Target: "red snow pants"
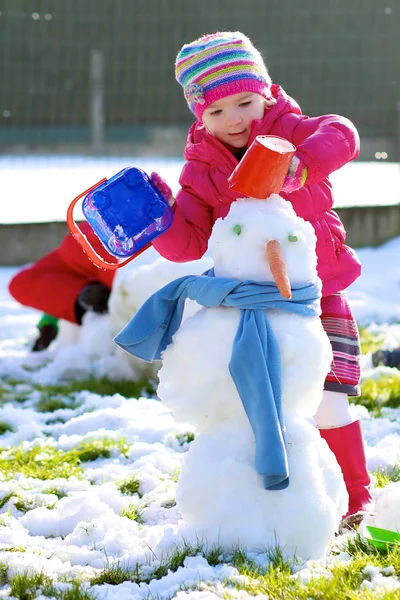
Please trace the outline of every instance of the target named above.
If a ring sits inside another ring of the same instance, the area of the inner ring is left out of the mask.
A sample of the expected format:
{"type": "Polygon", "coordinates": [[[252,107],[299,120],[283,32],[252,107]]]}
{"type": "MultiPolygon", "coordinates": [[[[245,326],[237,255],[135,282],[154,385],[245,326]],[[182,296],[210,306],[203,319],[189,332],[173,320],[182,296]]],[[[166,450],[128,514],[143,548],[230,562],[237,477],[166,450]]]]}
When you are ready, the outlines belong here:
{"type": "MultiPolygon", "coordinates": [[[[13,277],[9,284],[9,292],[17,301],[23,305],[31,307],[58,318],[77,323],[75,312],[75,303],[80,290],[91,281],[100,281],[111,289],[115,271],[105,270],[96,267],[90,260],[72,234],[67,234],[60,246],[31,265],[24,268],[13,277]]],[[[111,262],[117,262],[117,259],[109,254],[94,233],[88,223],[84,222],[78,225],[95,250],[102,258],[111,262]]]]}

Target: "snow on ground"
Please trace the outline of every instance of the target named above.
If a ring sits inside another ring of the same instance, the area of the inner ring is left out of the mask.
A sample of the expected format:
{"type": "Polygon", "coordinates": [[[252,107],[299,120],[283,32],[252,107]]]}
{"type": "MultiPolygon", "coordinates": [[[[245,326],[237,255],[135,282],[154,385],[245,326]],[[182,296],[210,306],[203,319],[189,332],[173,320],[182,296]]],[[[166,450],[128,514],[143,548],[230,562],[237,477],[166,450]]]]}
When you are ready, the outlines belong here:
{"type": "MultiPolygon", "coordinates": [[[[8,202],[3,204],[0,216],[0,223],[39,222],[47,222],[64,220],[69,203],[78,195],[105,177],[109,178],[124,168],[129,166],[141,168],[149,174],[154,170],[164,177],[174,191],[178,190],[178,179],[183,163],[181,159],[170,159],[143,157],[106,158],[102,157],[96,158],[84,156],[5,156],[0,158],[0,197],[8,199],[18,197],[18,202],[8,202]]],[[[335,207],[400,204],[400,171],[398,163],[372,162],[356,162],[348,164],[330,176],[335,189],[335,207]]],[[[78,204],[74,213],[76,219],[83,218],[78,204]]]]}
{"type": "MultiPolygon", "coordinates": [[[[153,578],[152,573],[181,540],[197,545],[196,533],[184,527],[174,504],[176,480],[183,456],[195,431],[190,423],[178,423],[157,399],[144,397],[126,399],[117,394],[105,397],[86,391],[78,392],[77,406],[48,413],[35,411],[38,393],[32,386],[93,375],[114,374],[115,379],[129,375],[129,370],[122,367],[110,340],[110,323],[108,317],[89,318],[80,331],[71,356],[67,346],[33,354],[29,350],[38,316],[36,311],[19,306],[7,293],[7,283],[17,268],[11,266],[0,270],[0,379],[4,395],[17,392],[28,398],[24,403],[5,404],[0,409],[0,422],[7,422],[13,428],[1,436],[1,447],[23,445],[26,451],[37,444],[43,445],[38,460],[45,460],[46,454],[55,449],[66,452],[84,442],[104,436],[113,440],[124,438],[129,446],[125,454],[113,449],[110,457],[83,463],[83,476],[43,481],[19,476],[9,481],[0,481],[0,535],[0,551],[12,548],[14,552],[2,552],[1,561],[8,565],[9,575],[30,569],[45,572],[55,578],[83,576],[86,580],[107,566],[138,569],[143,581],[139,583],[126,581],[120,585],[99,584],[92,589],[99,599],[116,600],[139,599],[151,596],[165,598],[184,595],[187,600],[197,600],[200,595],[215,598],[222,596],[221,583],[225,578],[240,582],[238,571],[225,563],[213,567],[201,556],[188,557],[183,566],[159,579],[153,578]],[[120,483],[133,475],[138,478],[140,495],[127,496],[121,492],[120,483]],[[208,591],[189,591],[190,585],[199,586],[199,581],[209,581],[208,591]],[[141,515],[138,522],[123,516],[123,511],[136,511],[141,515]],[[12,391],[8,383],[11,379],[21,381],[12,391]],[[188,591],[178,591],[183,583],[188,591]],[[91,338],[94,326],[97,333],[91,338]]],[[[373,329],[386,334],[385,346],[392,347],[400,342],[400,282],[400,236],[379,248],[363,248],[358,253],[363,265],[363,276],[349,289],[349,297],[358,322],[365,325],[374,322],[373,329]]],[[[372,418],[364,408],[354,406],[354,414],[362,419],[369,469],[390,468],[400,463],[400,410],[387,409],[381,418],[372,418]]],[[[395,578],[370,571],[365,577],[365,586],[381,589],[400,585],[395,578]]],[[[323,573],[326,562],[302,565],[295,576],[306,582],[314,574],[323,573]]],[[[266,555],[261,548],[257,559],[262,565],[267,563],[266,555]]],[[[384,503],[381,490],[373,492],[384,503]]],[[[392,496],[398,500],[400,495],[397,487],[392,496]]],[[[327,564],[338,559],[331,556],[327,564]]],[[[344,554],[339,560],[349,560],[344,554]]],[[[1,596],[8,597],[5,589],[1,596]]]]}

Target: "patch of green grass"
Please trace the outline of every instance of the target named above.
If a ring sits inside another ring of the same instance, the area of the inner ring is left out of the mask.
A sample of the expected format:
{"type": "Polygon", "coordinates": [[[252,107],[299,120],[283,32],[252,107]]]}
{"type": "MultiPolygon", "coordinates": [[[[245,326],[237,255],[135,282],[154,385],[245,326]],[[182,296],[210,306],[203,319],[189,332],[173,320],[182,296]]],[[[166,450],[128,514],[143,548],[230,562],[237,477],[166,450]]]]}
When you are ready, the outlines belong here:
{"type": "Polygon", "coordinates": [[[58,590],[53,596],[57,598],[57,600],[96,600],[97,596],[88,590],[84,589],[83,584],[76,582],[72,582],[69,588],[61,591],[58,590]]]}
{"type": "MultiPolygon", "coordinates": [[[[378,598],[375,589],[370,592],[365,589],[360,589],[361,584],[365,581],[371,581],[370,576],[363,570],[372,565],[379,568],[381,573],[383,569],[390,566],[386,560],[382,562],[382,557],[368,555],[354,558],[351,562],[345,563],[340,563],[331,567],[330,571],[332,575],[331,579],[321,578],[312,579],[307,586],[307,596],[303,594],[300,598],[323,598],[327,600],[357,599],[364,600],[372,600],[378,598]]],[[[381,592],[378,597],[387,600],[393,600],[399,597],[399,590],[391,592],[381,592]]]]}
{"type": "Polygon", "coordinates": [[[374,379],[367,379],[362,382],[361,387],[361,396],[358,398],[352,398],[352,402],[366,407],[373,416],[380,416],[383,407],[396,408],[400,408],[400,373],[395,375],[382,377],[376,380],[374,379]]]}
{"type": "MultiPolygon", "coordinates": [[[[290,558],[285,557],[281,547],[277,545],[266,548],[265,551],[268,561],[268,567],[263,567],[255,563],[246,553],[244,549],[239,546],[233,549],[232,555],[228,562],[238,569],[239,572],[253,582],[256,580],[267,581],[269,586],[280,585],[285,586],[293,583],[292,580],[293,568],[299,561],[294,557],[290,558]]],[[[221,549],[218,550],[221,556],[221,549]]],[[[255,595],[259,592],[254,591],[255,595]]]]}
{"type": "MultiPolygon", "coordinates": [[[[70,409],[75,410],[83,404],[77,397],[78,393],[84,391],[91,392],[103,396],[110,396],[118,394],[126,398],[156,397],[156,382],[144,378],[137,382],[127,380],[113,381],[106,377],[98,378],[92,377],[85,380],[72,381],[65,384],[44,386],[37,384],[32,385],[19,381],[10,379],[0,385],[0,406],[10,402],[23,403],[31,398],[33,392],[39,392],[39,398],[35,403],[35,407],[38,412],[50,413],[60,409],[70,409]]],[[[13,431],[12,427],[5,422],[2,431],[0,422],[0,435],[6,431],[13,431]]]]}
{"type": "Polygon", "coordinates": [[[117,484],[117,487],[123,495],[131,495],[138,494],[140,498],[141,496],[139,493],[140,482],[138,478],[134,475],[128,478],[117,484]]]}
{"type": "Polygon", "coordinates": [[[126,581],[131,581],[140,584],[141,582],[148,583],[153,579],[160,579],[168,574],[169,571],[176,572],[179,567],[182,566],[186,557],[201,555],[205,557],[212,566],[221,563],[220,559],[222,555],[221,549],[216,547],[208,553],[203,550],[204,544],[199,541],[196,546],[184,541],[179,546],[178,544],[172,552],[161,557],[159,560],[154,556],[154,560],[158,566],[152,571],[148,569],[142,571],[137,563],[135,568],[130,570],[122,567],[119,562],[111,565],[107,565],[103,571],[91,580],[91,585],[101,585],[105,583],[113,585],[117,585],[126,581]]]}
{"type": "Polygon", "coordinates": [[[199,540],[195,546],[185,540],[181,544],[177,545],[171,553],[161,556],[159,562],[159,566],[155,569],[146,582],[149,583],[152,578],[160,579],[168,574],[169,571],[176,572],[178,568],[183,566],[185,559],[189,556],[196,556],[200,554],[207,558],[206,554],[204,551],[204,544],[199,540]]]}
{"type": "Polygon", "coordinates": [[[207,555],[207,559],[208,563],[212,566],[216,566],[222,562],[224,553],[221,547],[216,545],[215,545],[208,551],[207,555]]]}
{"type": "MultiPolygon", "coordinates": [[[[15,492],[12,497],[13,499],[13,504],[16,509],[21,512],[25,513],[42,505],[41,503],[37,503],[34,498],[24,497],[15,492]]],[[[54,508],[58,501],[55,501],[51,504],[46,504],[46,507],[50,510],[54,508]]]]}
{"type": "Polygon", "coordinates": [[[22,442],[20,445],[5,449],[0,447],[0,473],[2,473],[5,479],[11,479],[17,474],[21,474],[42,480],[50,480],[58,478],[67,478],[74,476],[81,478],[83,471],[79,464],[79,457],[72,451],[66,452],[59,450],[48,444],[36,445],[26,448],[22,442]]]}
{"type": "MultiPolygon", "coordinates": [[[[216,547],[214,553],[204,554],[210,564],[219,564],[224,562],[235,566],[244,579],[226,580],[220,583],[226,590],[226,598],[236,597],[232,589],[244,590],[251,596],[263,595],[270,600],[372,600],[377,597],[383,600],[394,600],[399,598],[399,590],[390,591],[361,589],[362,582],[371,580],[370,567],[376,567],[381,574],[398,578],[400,574],[400,546],[390,549],[380,550],[369,544],[367,540],[359,535],[349,537],[338,551],[346,551],[352,556],[352,560],[333,564],[326,567],[325,573],[321,573],[321,564],[312,579],[305,584],[295,574],[300,563],[296,558],[287,559],[279,546],[266,549],[268,564],[265,568],[253,562],[243,549],[235,548],[228,558],[216,547]]],[[[193,589],[206,590],[214,592],[213,584],[201,583],[189,587],[193,589]]]]}
{"type": "MultiPolygon", "coordinates": [[[[327,576],[316,575],[306,584],[294,578],[289,570],[283,570],[270,566],[265,574],[252,577],[250,572],[245,574],[249,579],[247,583],[228,582],[230,587],[246,591],[250,596],[263,595],[270,600],[372,600],[377,597],[374,593],[360,588],[362,581],[368,577],[359,570],[370,564],[370,558],[359,561],[354,569],[346,565],[341,568],[334,567],[328,571],[327,576]]],[[[379,595],[386,600],[398,598],[398,595],[379,595]]]]}
{"type": "Polygon", "coordinates": [[[121,454],[126,457],[127,457],[130,447],[124,439],[113,439],[104,437],[103,438],[87,440],[81,443],[75,448],[69,451],[67,454],[72,454],[76,456],[80,462],[89,462],[94,461],[99,458],[109,458],[111,455],[113,450],[117,450],[121,454]]]}
{"type": "MultiPolygon", "coordinates": [[[[239,573],[249,579],[246,583],[241,583],[229,582],[230,586],[240,590],[244,590],[252,595],[264,594],[268,599],[291,600],[310,599],[315,597],[310,595],[308,590],[302,589],[302,585],[293,578],[290,569],[281,570],[270,565],[262,574],[259,569],[239,568],[239,573]]],[[[326,597],[321,595],[316,597],[322,599],[326,597]]]]}
{"type": "Polygon", "coordinates": [[[74,409],[81,405],[76,400],[74,396],[70,398],[71,390],[70,386],[47,386],[22,384],[19,382],[9,382],[0,388],[0,398],[5,402],[12,402],[22,403],[31,398],[32,394],[39,392],[39,398],[35,403],[35,407],[38,412],[54,412],[55,410],[67,408],[74,409]]]}
{"type": "Polygon", "coordinates": [[[51,578],[47,576],[42,572],[38,573],[32,573],[26,572],[15,575],[11,581],[11,588],[10,595],[21,600],[36,600],[38,590],[44,587],[48,588],[53,587],[51,578]]]}
{"type": "Polygon", "coordinates": [[[50,480],[58,478],[67,478],[74,476],[81,478],[83,474],[81,463],[93,461],[100,457],[109,458],[114,450],[127,457],[129,446],[124,439],[99,438],[87,440],[68,451],[59,450],[47,443],[27,447],[22,443],[17,447],[0,448],[0,471],[5,479],[9,479],[20,473],[28,477],[37,478],[41,480],[50,480]]]}
{"type": "MultiPolygon", "coordinates": [[[[53,597],[57,598],[57,600],[96,600],[97,596],[93,594],[90,590],[85,589],[83,584],[78,582],[72,582],[68,588],[61,591],[56,589],[54,594],[53,592],[53,597]]],[[[46,595],[51,596],[47,593],[43,595],[46,595]]]]}
{"type": "Polygon", "coordinates": [[[11,379],[3,382],[0,388],[0,404],[3,405],[8,402],[13,401],[13,402],[22,403],[26,401],[30,396],[33,390],[32,386],[23,382],[16,380],[11,379]]]}
{"type": "Polygon", "coordinates": [[[8,570],[6,565],[2,563],[0,563],[0,586],[2,586],[6,585],[7,581],[8,570]]]}
{"type": "Polygon", "coordinates": [[[379,549],[368,541],[367,539],[357,532],[352,536],[348,537],[345,543],[341,545],[341,550],[346,552],[352,557],[358,558],[363,556],[372,555],[379,556],[379,549]]]}
{"type": "Polygon", "coordinates": [[[269,561],[270,566],[276,570],[282,572],[287,572],[292,571],[294,566],[300,561],[295,557],[289,558],[285,556],[281,547],[277,544],[266,549],[266,553],[269,561]]]}
{"type": "Polygon", "coordinates": [[[69,398],[58,394],[54,395],[48,394],[43,394],[40,399],[36,404],[35,407],[38,412],[53,412],[60,409],[70,409],[75,410],[82,404],[78,402],[73,398],[69,398]]]}
{"type": "Polygon", "coordinates": [[[232,556],[230,560],[234,566],[243,573],[255,570],[254,569],[254,564],[252,560],[248,557],[244,549],[244,548],[237,546],[232,550],[232,556]]]}
{"type": "Polygon", "coordinates": [[[14,505],[16,509],[20,511],[21,512],[25,513],[31,510],[36,507],[33,501],[28,501],[24,499],[17,495],[15,495],[14,505]]]}
{"type": "Polygon", "coordinates": [[[12,492],[7,494],[0,500],[0,508],[1,510],[14,495],[14,493],[12,492]]]}
{"type": "Polygon", "coordinates": [[[133,521],[135,521],[140,524],[143,524],[142,516],[145,506],[140,506],[132,504],[130,504],[127,508],[122,510],[120,515],[128,518],[133,521]]]}
{"type": "Polygon", "coordinates": [[[387,592],[380,591],[378,597],[376,590],[369,591],[360,587],[363,582],[371,579],[367,569],[371,566],[377,567],[383,576],[392,575],[399,578],[400,570],[400,546],[382,551],[369,544],[362,536],[348,537],[348,543],[343,545],[342,550],[348,552],[352,557],[351,561],[341,562],[326,567],[326,575],[316,573],[310,581],[304,583],[293,575],[294,571],[295,559],[287,560],[278,547],[267,550],[267,556],[270,562],[266,568],[262,568],[253,564],[242,551],[237,550],[232,561],[241,574],[246,576],[246,580],[225,583],[239,590],[244,590],[252,596],[263,594],[271,600],[372,600],[377,597],[387,600],[393,600],[399,598],[399,590],[387,592]]]}
{"type": "Polygon", "coordinates": [[[171,474],[170,479],[176,483],[177,483],[179,478],[180,472],[179,468],[172,473],[171,474]]]}
{"type": "Polygon", "coordinates": [[[382,471],[375,471],[374,474],[376,478],[376,487],[384,487],[391,483],[398,482],[400,481],[400,465],[394,465],[390,470],[386,469],[382,471]]]}
{"type": "Polygon", "coordinates": [[[367,328],[363,327],[359,327],[359,331],[361,347],[362,354],[372,353],[381,347],[383,343],[385,338],[385,334],[381,333],[375,334],[370,332],[367,328]]]}
{"type": "Polygon", "coordinates": [[[195,438],[195,434],[192,432],[187,432],[183,433],[177,433],[176,436],[175,436],[180,445],[181,446],[185,445],[184,444],[193,442],[195,438]]]}
{"type": "Polygon", "coordinates": [[[105,377],[98,378],[92,377],[85,380],[72,381],[67,384],[48,386],[35,385],[34,388],[45,394],[49,398],[66,396],[71,397],[75,394],[82,391],[88,391],[103,396],[110,396],[118,394],[126,398],[137,398],[140,396],[150,397],[156,395],[156,387],[155,383],[147,379],[143,379],[137,382],[126,380],[113,381],[105,377]]]}
{"type": "Polygon", "coordinates": [[[103,571],[90,580],[91,586],[108,584],[111,585],[118,585],[126,581],[140,583],[139,564],[136,565],[135,569],[129,569],[122,567],[118,562],[111,565],[107,564],[103,571]]]}
{"type": "MultiPolygon", "coordinates": [[[[15,575],[10,582],[11,588],[10,595],[21,600],[35,600],[39,593],[44,596],[54,598],[58,600],[96,600],[96,596],[89,590],[84,589],[86,586],[81,582],[77,581],[67,582],[67,586],[60,590],[54,585],[53,580],[42,572],[33,573],[28,572],[15,575]]],[[[7,579],[3,584],[7,583],[7,579]]]]}
{"type": "Polygon", "coordinates": [[[50,488],[43,489],[42,492],[43,494],[56,495],[59,500],[67,496],[67,493],[55,487],[48,487],[50,488]]]}
{"type": "MultiPolygon", "coordinates": [[[[251,596],[263,595],[270,600],[372,600],[377,597],[383,600],[394,600],[399,598],[398,591],[370,590],[361,587],[364,581],[371,581],[370,569],[375,566],[383,576],[400,577],[400,547],[384,550],[380,550],[371,545],[361,536],[349,537],[346,545],[338,551],[347,551],[353,560],[325,566],[325,571],[321,564],[314,576],[304,584],[295,574],[295,559],[288,560],[278,546],[266,550],[269,561],[265,568],[257,564],[240,548],[235,548],[229,556],[216,546],[210,551],[205,551],[201,541],[194,545],[184,542],[175,548],[173,552],[158,559],[154,556],[155,569],[151,569],[152,558],[144,570],[137,562],[136,567],[128,569],[118,562],[107,564],[103,571],[90,580],[90,586],[109,584],[115,586],[127,581],[139,583],[148,583],[153,579],[160,579],[170,572],[176,572],[188,556],[204,556],[210,565],[231,564],[237,568],[243,578],[222,581],[220,585],[226,589],[226,598],[236,597],[234,590],[247,592],[251,596]]],[[[33,600],[39,589],[44,596],[51,596],[60,600],[92,600],[95,596],[82,582],[76,581],[68,586],[68,589],[59,590],[51,580],[42,574],[28,575],[17,575],[12,581],[11,595],[24,600],[33,600]]],[[[182,584],[181,589],[195,589],[215,591],[212,583],[199,582],[189,587],[182,584]]],[[[0,585],[7,583],[7,569],[0,566],[0,585]]]]}
{"type": "Polygon", "coordinates": [[[8,431],[10,432],[14,431],[14,428],[8,423],[4,421],[0,421],[0,436],[7,432],[8,431]]]}

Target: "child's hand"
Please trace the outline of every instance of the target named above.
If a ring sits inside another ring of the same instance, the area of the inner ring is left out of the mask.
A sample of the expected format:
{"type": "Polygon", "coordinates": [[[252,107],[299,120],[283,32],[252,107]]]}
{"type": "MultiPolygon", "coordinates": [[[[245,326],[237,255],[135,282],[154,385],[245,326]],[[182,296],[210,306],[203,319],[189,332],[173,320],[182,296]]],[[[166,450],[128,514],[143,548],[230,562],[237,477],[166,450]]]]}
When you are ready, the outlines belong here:
{"type": "Polygon", "coordinates": [[[301,188],[305,183],[307,179],[307,169],[297,156],[293,156],[289,169],[284,181],[281,191],[286,193],[290,193],[295,191],[301,188]]]}
{"type": "Polygon", "coordinates": [[[157,172],[152,172],[150,177],[152,185],[156,187],[163,196],[171,208],[175,204],[175,199],[169,186],[161,176],[157,172]]]}

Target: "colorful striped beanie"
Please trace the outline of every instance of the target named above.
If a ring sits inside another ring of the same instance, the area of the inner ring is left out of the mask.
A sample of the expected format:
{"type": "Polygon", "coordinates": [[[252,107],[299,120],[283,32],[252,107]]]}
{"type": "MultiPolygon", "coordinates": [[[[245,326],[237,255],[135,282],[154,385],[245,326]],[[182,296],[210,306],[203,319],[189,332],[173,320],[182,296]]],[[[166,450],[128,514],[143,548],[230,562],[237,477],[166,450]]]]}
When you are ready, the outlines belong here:
{"type": "Polygon", "coordinates": [[[176,78],[183,88],[185,97],[189,107],[199,121],[205,109],[212,103],[229,95],[244,92],[254,92],[263,96],[268,100],[271,96],[271,81],[267,69],[259,52],[245,35],[239,32],[216,32],[218,33],[203,36],[196,40],[183,46],[176,58],[175,69],[176,78]]]}

